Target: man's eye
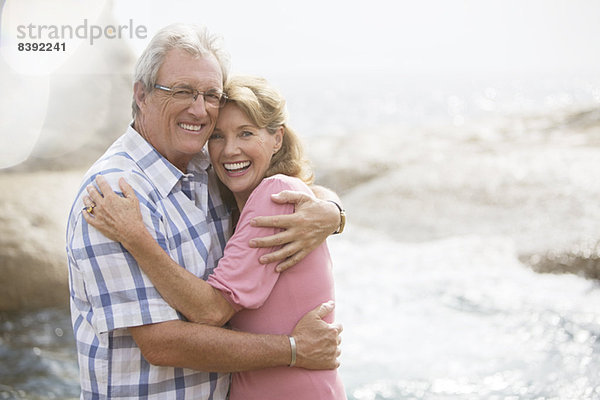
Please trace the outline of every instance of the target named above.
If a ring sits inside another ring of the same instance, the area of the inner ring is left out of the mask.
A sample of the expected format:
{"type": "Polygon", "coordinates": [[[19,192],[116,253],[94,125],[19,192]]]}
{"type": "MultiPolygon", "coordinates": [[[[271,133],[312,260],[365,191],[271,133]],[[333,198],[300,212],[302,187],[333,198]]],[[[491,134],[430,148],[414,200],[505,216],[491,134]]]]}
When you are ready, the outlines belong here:
{"type": "Polygon", "coordinates": [[[241,134],[241,136],[245,137],[252,136],[253,134],[253,132],[249,131],[242,131],[241,134]]]}
{"type": "Polygon", "coordinates": [[[193,96],[193,92],[189,90],[183,89],[177,89],[172,92],[173,93],[173,97],[178,98],[188,98],[192,96],[193,96]]]}
{"type": "Polygon", "coordinates": [[[218,133],[213,133],[209,138],[209,140],[219,139],[222,138],[222,135],[218,133]]]}
{"type": "Polygon", "coordinates": [[[221,96],[218,92],[208,92],[204,94],[204,97],[208,99],[215,100],[220,100],[221,96]]]}

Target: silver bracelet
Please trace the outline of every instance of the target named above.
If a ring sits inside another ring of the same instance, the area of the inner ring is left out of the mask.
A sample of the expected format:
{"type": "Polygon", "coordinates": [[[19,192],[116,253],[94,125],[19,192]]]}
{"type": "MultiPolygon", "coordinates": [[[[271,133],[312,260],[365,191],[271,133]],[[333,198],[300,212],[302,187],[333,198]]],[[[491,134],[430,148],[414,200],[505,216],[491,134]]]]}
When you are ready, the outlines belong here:
{"type": "Polygon", "coordinates": [[[289,367],[294,367],[296,363],[297,349],[295,340],[293,336],[288,336],[290,342],[291,350],[291,361],[289,365],[289,367]]]}

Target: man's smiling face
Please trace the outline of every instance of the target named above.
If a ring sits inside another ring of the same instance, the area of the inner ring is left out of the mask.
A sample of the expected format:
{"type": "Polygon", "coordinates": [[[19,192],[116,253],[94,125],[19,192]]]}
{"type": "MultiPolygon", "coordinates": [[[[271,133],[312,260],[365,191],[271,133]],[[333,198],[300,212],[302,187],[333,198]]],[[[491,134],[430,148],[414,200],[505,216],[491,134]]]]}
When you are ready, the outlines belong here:
{"type": "MultiPolygon", "coordinates": [[[[140,109],[139,118],[136,118],[135,129],[154,147],[174,165],[185,172],[188,163],[195,154],[201,151],[213,130],[218,116],[219,108],[206,106],[202,94],[194,101],[183,101],[173,98],[169,92],[155,89],[147,93],[139,87],[135,87],[136,99],[140,109]]],[[[183,50],[175,49],[168,52],[158,72],[156,83],[168,87],[185,87],[203,92],[210,90],[217,90],[222,91],[223,86],[221,69],[215,57],[211,55],[200,57],[195,57],[183,50]]]]}

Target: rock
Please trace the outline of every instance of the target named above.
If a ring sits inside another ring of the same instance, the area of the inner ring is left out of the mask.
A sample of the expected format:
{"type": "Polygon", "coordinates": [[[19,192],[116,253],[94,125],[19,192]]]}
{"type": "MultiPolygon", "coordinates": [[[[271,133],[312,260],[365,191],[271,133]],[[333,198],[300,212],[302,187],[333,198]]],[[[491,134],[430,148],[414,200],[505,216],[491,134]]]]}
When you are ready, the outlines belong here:
{"type": "Polygon", "coordinates": [[[571,273],[589,279],[600,280],[600,242],[583,242],[565,249],[549,251],[541,254],[525,255],[521,257],[522,261],[531,267],[534,271],[542,273],[552,273],[556,274],[571,273]]]}
{"type": "Polygon", "coordinates": [[[67,260],[65,248],[65,237],[67,216],[84,171],[68,172],[0,173],[0,311],[30,309],[53,306],[67,306],[69,297],[67,260]]]}
{"type": "MultiPolygon", "coordinates": [[[[91,45],[83,42],[56,70],[40,75],[32,75],[13,69],[0,56],[0,85],[11,95],[0,101],[0,181],[0,311],[67,305],[69,296],[67,259],[65,249],[65,235],[68,213],[84,172],[106,149],[112,141],[124,132],[131,117],[132,75],[135,56],[126,41],[118,39],[102,39],[91,45]]],[[[87,16],[89,22],[103,26],[116,24],[111,12],[113,5],[112,1],[106,1],[97,17],[87,16]]],[[[74,40],[69,42],[69,46],[77,46],[74,40]]]]}

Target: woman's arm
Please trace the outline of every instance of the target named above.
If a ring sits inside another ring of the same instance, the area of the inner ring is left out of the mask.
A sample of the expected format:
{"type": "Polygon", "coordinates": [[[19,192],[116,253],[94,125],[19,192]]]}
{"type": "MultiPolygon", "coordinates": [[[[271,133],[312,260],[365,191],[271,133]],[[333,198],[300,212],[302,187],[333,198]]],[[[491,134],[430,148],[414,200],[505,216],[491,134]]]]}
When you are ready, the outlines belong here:
{"type": "Polygon", "coordinates": [[[180,266],[164,251],[147,230],[142,219],[138,200],[132,187],[122,178],[118,182],[124,197],[117,195],[102,176],[97,176],[96,182],[103,194],[102,196],[92,185],[88,187],[89,199],[85,199],[86,206],[94,204],[93,213],[83,212],[86,221],[110,239],[121,243],[131,254],[155,286],[163,298],[175,309],[182,313],[189,321],[217,326],[223,326],[235,313],[233,308],[220,292],[201,279],[180,266]]]}

